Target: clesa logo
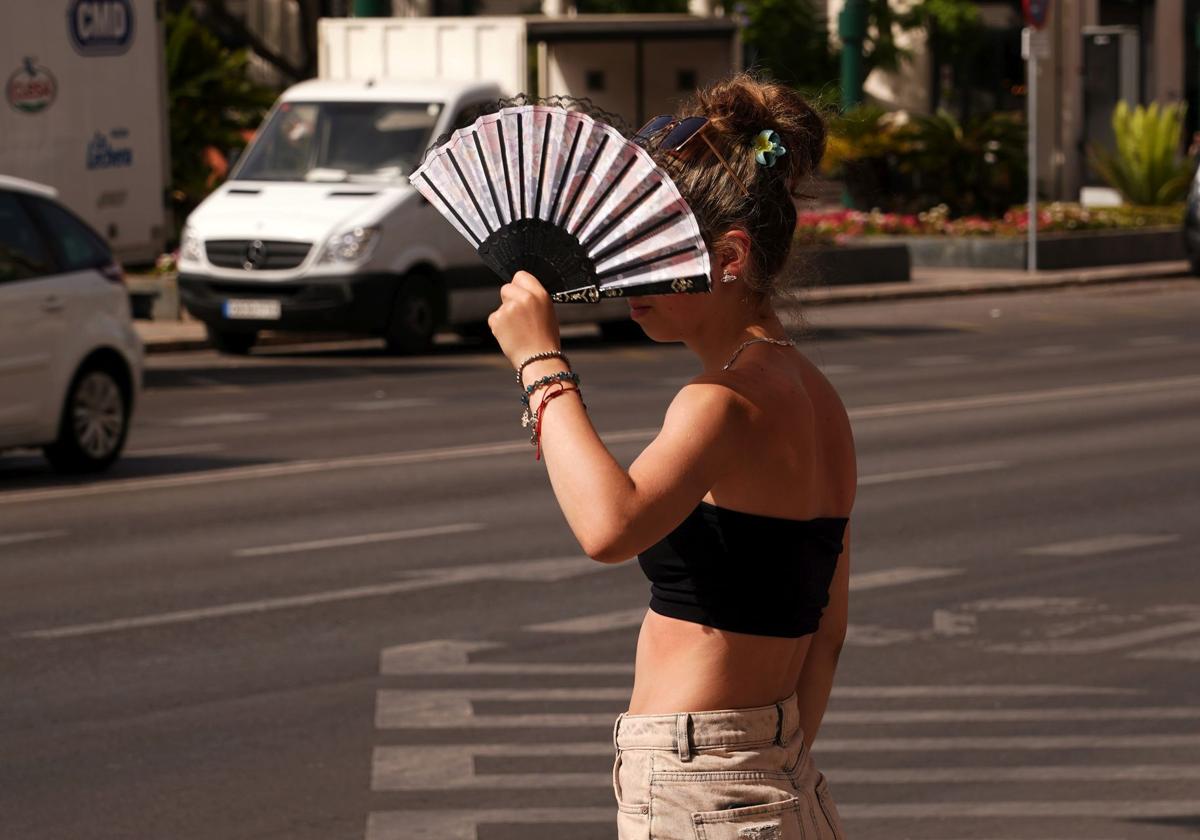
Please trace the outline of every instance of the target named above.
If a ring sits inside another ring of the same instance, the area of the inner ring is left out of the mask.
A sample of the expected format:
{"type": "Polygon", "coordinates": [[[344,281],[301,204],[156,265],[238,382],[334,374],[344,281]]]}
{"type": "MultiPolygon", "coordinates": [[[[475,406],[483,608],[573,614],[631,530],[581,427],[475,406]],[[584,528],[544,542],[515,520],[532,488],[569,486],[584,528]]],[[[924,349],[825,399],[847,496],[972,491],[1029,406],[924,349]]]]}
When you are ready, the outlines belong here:
{"type": "Polygon", "coordinates": [[[86,169],[91,170],[122,168],[132,166],[133,160],[133,149],[127,145],[129,133],[127,129],[120,128],[111,130],[107,136],[100,131],[95,132],[86,149],[86,169]]]}
{"type": "Polygon", "coordinates": [[[54,102],[57,94],[57,82],[48,69],[36,64],[36,58],[26,56],[21,67],[9,77],[5,86],[5,96],[10,106],[16,111],[33,114],[46,109],[54,102]]]}
{"type": "Polygon", "coordinates": [[[67,12],[67,26],[71,41],[76,51],[85,56],[107,56],[123,54],[128,50],[133,40],[135,21],[132,0],[69,0],[67,12]]]}

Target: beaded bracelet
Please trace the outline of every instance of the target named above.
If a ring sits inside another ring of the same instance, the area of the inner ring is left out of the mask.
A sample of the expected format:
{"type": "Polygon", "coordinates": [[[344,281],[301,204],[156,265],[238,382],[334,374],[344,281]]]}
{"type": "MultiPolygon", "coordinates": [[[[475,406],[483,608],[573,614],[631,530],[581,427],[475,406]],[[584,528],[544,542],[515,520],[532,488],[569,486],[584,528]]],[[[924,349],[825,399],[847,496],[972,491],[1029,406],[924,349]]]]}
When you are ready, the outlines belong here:
{"type": "Polygon", "coordinates": [[[561,371],[545,376],[539,379],[525,388],[524,393],[521,399],[522,404],[528,406],[530,395],[536,390],[546,384],[562,380],[570,380],[577,385],[579,384],[579,377],[577,373],[570,371],[561,371]]]}
{"type": "Polygon", "coordinates": [[[543,359],[557,358],[561,358],[565,364],[569,367],[570,363],[566,355],[560,350],[550,350],[536,353],[521,362],[516,372],[516,377],[519,384],[522,383],[522,374],[526,366],[535,361],[543,359]]]}

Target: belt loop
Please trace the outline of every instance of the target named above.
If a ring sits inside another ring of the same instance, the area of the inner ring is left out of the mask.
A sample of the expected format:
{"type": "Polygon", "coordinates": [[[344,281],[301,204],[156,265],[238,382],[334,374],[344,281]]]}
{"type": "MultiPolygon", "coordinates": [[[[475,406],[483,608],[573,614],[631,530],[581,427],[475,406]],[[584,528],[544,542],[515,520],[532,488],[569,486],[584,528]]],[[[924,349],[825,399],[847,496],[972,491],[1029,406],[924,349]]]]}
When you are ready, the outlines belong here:
{"type": "Polygon", "coordinates": [[[612,738],[614,750],[618,749],[618,732],[624,713],[620,713],[616,718],[613,728],[613,733],[612,738]]]}
{"type": "Polygon", "coordinates": [[[679,760],[686,763],[692,759],[692,748],[689,730],[691,722],[691,716],[687,713],[683,713],[676,716],[676,744],[679,760]]]}
{"type": "Polygon", "coordinates": [[[775,744],[782,747],[786,746],[783,739],[784,715],[784,709],[781,702],[775,702],[775,706],[777,713],[777,720],[775,738],[775,744]]]}

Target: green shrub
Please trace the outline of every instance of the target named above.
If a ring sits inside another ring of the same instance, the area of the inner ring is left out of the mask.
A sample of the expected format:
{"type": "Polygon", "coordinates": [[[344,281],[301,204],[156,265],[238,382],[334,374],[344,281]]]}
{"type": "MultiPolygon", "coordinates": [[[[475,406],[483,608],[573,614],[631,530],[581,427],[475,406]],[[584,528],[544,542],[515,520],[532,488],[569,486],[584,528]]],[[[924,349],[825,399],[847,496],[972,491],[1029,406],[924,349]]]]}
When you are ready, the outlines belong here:
{"type": "Polygon", "coordinates": [[[1116,147],[1113,151],[1090,144],[1088,154],[1092,166],[1108,184],[1119,192],[1124,200],[1132,204],[1149,205],[1170,204],[1182,200],[1186,195],[1192,170],[1191,163],[1179,154],[1186,103],[1180,102],[1161,107],[1157,102],[1131,109],[1124,100],[1114,108],[1112,119],[1116,147]]]}

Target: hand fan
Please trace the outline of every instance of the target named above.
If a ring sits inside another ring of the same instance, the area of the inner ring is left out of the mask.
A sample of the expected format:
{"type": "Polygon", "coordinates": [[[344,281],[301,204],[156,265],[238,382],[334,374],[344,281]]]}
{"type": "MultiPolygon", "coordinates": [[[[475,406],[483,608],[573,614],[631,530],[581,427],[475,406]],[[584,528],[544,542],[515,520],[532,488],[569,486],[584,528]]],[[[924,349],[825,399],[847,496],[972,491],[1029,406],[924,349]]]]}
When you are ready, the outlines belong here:
{"type": "Polygon", "coordinates": [[[667,173],[656,165],[646,150],[624,138],[616,129],[585,114],[551,106],[529,105],[507,108],[482,117],[432,150],[409,180],[475,247],[483,261],[507,283],[519,269],[533,273],[557,302],[595,302],[608,297],[709,291],[710,260],[696,219],[667,173]]]}

